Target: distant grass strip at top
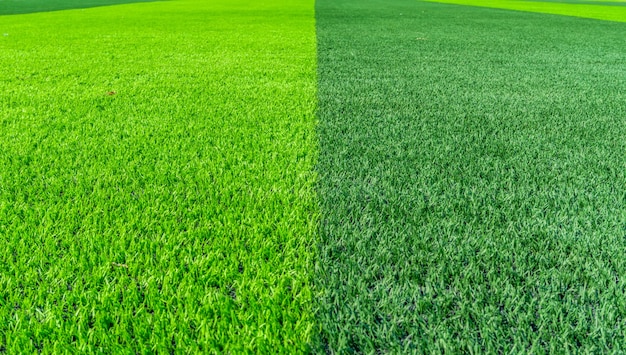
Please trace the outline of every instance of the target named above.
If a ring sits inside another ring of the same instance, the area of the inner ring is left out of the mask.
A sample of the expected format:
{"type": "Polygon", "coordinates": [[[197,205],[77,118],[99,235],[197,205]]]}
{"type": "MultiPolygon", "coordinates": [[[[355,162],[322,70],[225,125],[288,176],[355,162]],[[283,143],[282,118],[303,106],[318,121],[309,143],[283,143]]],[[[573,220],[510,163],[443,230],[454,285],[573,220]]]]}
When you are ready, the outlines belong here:
{"type": "Polygon", "coordinates": [[[310,288],[311,246],[316,230],[317,207],[314,188],[316,80],[314,9],[312,1],[187,0],[95,8],[83,11],[53,12],[3,17],[0,26],[0,78],[0,354],[57,353],[298,353],[306,351],[313,325],[310,288]]]}
{"type": "MultiPolygon", "coordinates": [[[[626,2],[618,1],[592,1],[570,0],[543,0],[541,1],[536,1],[539,2],[555,3],[572,4],[589,4],[593,5],[612,6],[626,6],[626,2]]],[[[526,2],[526,0],[514,0],[517,1],[522,1],[526,2]]]]}
{"type": "MultiPolygon", "coordinates": [[[[568,0],[544,0],[540,2],[554,3],[573,4],[588,4],[592,5],[613,6],[626,6],[626,2],[612,2],[590,1],[568,0]]],[[[524,0],[515,0],[518,1],[526,1],[524,0]]]]}
{"type": "Polygon", "coordinates": [[[620,22],[626,22],[626,6],[622,6],[618,3],[612,4],[604,4],[587,2],[583,3],[575,1],[548,1],[544,2],[512,0],[423,0],[433,2],[494,8],[543,13],[578,17],[620,22]]]}
{"type": "Polygon", "coordinates": [[[317,313],[322,330],[317,350],[330,353],[467,354],[623,353],[626,349],[626,69],[623,44],[626,24],[569,17],[401,0],[317,0],[319,98],[321,241],[316,265],[317,313]]]}
{"type": "Polygon", "coordinates": [[[82,8],[88,8],[101,6],[116,5],[130,3],[146,2],[157,1],[155,0],[0,0],[0,15],[33,13],[82,8]]]}

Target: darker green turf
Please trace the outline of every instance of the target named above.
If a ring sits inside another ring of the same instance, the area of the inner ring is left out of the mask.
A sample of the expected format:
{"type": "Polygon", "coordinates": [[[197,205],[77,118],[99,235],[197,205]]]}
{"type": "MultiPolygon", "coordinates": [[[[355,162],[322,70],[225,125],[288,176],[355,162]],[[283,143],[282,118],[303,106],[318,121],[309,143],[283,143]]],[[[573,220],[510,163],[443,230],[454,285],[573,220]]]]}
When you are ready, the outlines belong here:
{"type": "Polygon", "coordinates": [[[156,0],[0,0],[0,15],[21,14],[53,11],[103,6],[142,2],[150,2],[156,0]]]}
{"type": "Polygon", "coordinates": [[[319,294],[316,306],[320,332],[315,348],[320,352],[533,353],[574,351],[604,353],[625,351],[626,319],[626,67],[623,42],[626,24],[556,16],[400,0],[317,0],[320,158],[318,163],[320,204],[322,214],[315,286],[319,294]]]}

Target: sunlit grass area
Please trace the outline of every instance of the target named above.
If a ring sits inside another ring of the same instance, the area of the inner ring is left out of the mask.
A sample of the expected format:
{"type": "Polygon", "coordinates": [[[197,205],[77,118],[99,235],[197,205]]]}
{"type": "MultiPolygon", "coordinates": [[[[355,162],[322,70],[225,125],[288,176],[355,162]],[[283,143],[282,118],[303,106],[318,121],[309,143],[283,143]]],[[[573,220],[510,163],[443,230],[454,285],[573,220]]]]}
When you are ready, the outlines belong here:
{"type": "Polygon", "coordinates": [[[626,22],[626,6],[624,1],[584,0],[549,0],[537,1],[515,0],[425,0],[443,3],[495,8],[543,13],[578,17],[621,22],[626,22]]]}
{"type": "Polygon", "coordinates": [[[313,325],[310,284],[311,252],[317,219],[313,168],[316,155],[315,115],[315,33],[312,1],[189,1],[144,3],[0,17],[0,273],[0,353],[124,353],[301,352],[307,349],[313,325]]]}

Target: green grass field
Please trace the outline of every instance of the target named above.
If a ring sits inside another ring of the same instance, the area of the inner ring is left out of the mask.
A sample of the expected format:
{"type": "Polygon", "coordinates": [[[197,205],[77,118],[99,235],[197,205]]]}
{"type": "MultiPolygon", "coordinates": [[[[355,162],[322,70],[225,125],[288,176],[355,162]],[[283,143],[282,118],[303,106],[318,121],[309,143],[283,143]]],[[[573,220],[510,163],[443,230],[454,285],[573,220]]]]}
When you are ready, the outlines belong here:
{"type": "Polygon", "coordinates": [[[626,24],[569,17],[403,0],[317,0],[319,95],[321,244],[316,266],[316,288],[323,291],[315,301],[322,330],[317,343],[317,351],[379,353],[618,353],[626,351],[626,133],[626,61],[624,39],[626,24]]]}
{"type": "Polygon", "coordinates": [[[155,1],[153,0],[45,0],[0,0],[0,15],[17,14],[24,14],[38,12],[57,11],[61,10],[89,8],[94,7],[133,3],[155,1]]]}
{"type": "Polygon", "coordinates": [[[626,353],[626,52],[623,39],[626,29],[623,1],[418,0],[178,0],[158,1],[102,0],[0,0],[0,354],[316,353],[626,353]]]}
{"type": "Polygon", "coordinates": [[[561,15],[604,20],[622,22],[626,22],[626,3],[622,0],[611,0],[607,1],[593,0],[539,0],[535,1],[521,0],[424,0],[434,2],[494,8],[533,12],[561,15]]]}
{"type": "Polygon", "coordinates": [[[316,156],[315,116],[315,35],[313,1],[197,1],[158,2],[0,17],[0,274],[0,353],[141,353],[270,352],[300,353],[306,349],[313,327],[310,278],[311,250],[315,238],[317,209],[313,168],[316,156]]]}

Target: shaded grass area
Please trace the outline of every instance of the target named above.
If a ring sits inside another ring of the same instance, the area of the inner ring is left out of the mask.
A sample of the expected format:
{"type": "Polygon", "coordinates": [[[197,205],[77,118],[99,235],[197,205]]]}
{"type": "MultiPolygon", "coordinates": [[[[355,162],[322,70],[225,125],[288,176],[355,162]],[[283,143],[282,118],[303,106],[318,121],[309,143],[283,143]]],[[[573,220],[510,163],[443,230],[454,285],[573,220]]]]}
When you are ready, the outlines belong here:
{"type": "Polygon", "coordinates": [[[385,1],[321,0],[317,1],[319,102],[321,237],[316,265],[316,310],[321,329],[315,348],[321,352],[467,353],[624,352],[626,324],[626,121],[626,67],[623,43],[624,24],[567,17],[399,0],[385,1]]]}
{"type": "Polygon", "coordinates": [[[626,3],[615,1],[607,1],[603,2],[597,1],[555,0],[534,1],[506,0],[424,0],[434,2],[504,9],[533,12],[552,14],[604,20],[622,22],[626,22],[626,3]]]}
{"type": "Polygon", "coordinates": [[[18,14],[22,14],[63,10],[82,8],[88,8],[101,6],[116,5],[130,3],[146,2],[157,1],[155,0],[0,0],[0,15],[18,14]]]}
{"type": "Polygon", "coordinates": [[[9,36],[0,36],[0,209],[0,353],[173,353],[258,352],[294,353],[306,351],[313,325],[309,280],[311,244],[316,231],[317,206],[314,189],[316,77],[314,17],[312,1],[195,1],[191,0],[98,8],[89,11],[19,15],[4,18],[0,26],[9,36]]]}

